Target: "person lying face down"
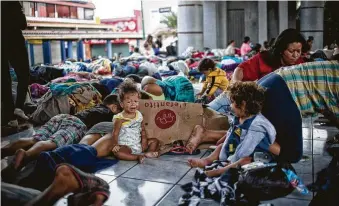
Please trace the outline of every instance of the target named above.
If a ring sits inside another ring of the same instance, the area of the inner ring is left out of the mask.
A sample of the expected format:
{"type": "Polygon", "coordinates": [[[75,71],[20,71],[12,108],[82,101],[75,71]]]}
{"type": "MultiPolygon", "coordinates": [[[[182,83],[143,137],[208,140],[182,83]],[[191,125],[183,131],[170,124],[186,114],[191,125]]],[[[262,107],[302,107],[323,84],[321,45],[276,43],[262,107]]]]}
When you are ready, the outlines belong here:
{"type": "MultiPolygon", "coordinates": [[[[259,151],[269,154],[272,149],[276,136],[276,132],[274,126],[260,113],[264,99],[264,89],[253,82],[237,82],[229,86],[228,93],[231,100],[231,106],[235,116],[234,120],[225,137],[218,141],[219,144],[215,151],[208,157],[201,159],[189,159],[188,162],[192,167],[204,167],[210,164],[215,160],[225,161],[229,163],[226,166],[220,169],[205,171],[206,175],[211,177],[220,175],[231,168],[235,168],[239,165],[250,163],[254,152],[259,151]]],[[[280,151],[274,151],[274,153],[278,153],[280,151]]]]}
{"type": "Polygon", "coordinates": [[[172,76],[162,81],[161,81],[149,76],[145,76],[142,81],[141,83],[141,87],[145,92],[151,96],[153,100],[165,100],[170,101],[189,102],[193,102],[195,101],[193,85],[192,84],[186,77],[180,76],[172,76]]]}
{"type": "Polygon", "coordinates": [[[85,110],[74,115],[64,114],[60,114],[55,116],[35,132],[34,136],[27,138],[22,138],[8,145],[1,149],[2,158],[8,156],[15,155],[14,161],[10,163],[10,165],[2,171],[2,178],[10,178],[16,175],[24,166],[38,157],[41,152],[48,151],[67,145],[78,143],[84,135],[87,129],[89,129],[94,125],[100,122],[106,121],[110,121],[114,115],[121,111],[117,95],[110,95],[105,98],[102,104],[96,106],[90,109],[85,110]]]}
{"type": "Polygon", "coordinates": [[[150,96],[151,96],[153,100],[165,100],[164,92],[163,91],[161,87],[155,82],[159,81],[154,78],[149,76],[145,76],[142,80],[141,84],[141,88],[150,96]]]}

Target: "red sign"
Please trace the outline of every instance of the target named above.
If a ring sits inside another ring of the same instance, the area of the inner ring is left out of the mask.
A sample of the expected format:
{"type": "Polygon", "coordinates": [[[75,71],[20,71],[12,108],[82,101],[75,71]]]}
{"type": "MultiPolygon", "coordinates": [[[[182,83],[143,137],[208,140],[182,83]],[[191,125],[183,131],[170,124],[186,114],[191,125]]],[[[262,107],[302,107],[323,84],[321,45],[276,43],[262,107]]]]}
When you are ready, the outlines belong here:
{"type": "MultiPolygon", "coordinates": [[[[99,40],[93,39],[91,40],[84,40],[84,43],[87,44],[106,44],[107,40],[101,40],[103,39],[99,40]]],[[[117,44],[126,44],[130,42],[131,40],[135,40],[133,39],[114,39],[110,41],[112,42],[110,43],[117,44]]]]}
{"type": "Polygon", "coordinates": [[[168,109],[163,109],[165,110],[160,110],[155,117],[155,122],[158,127],[162,129],[166,129],[171,127],[172,126],[173,126],[176,121],[176,115],[173,111],[168,109]]]}
{"type": "Polygon", "coordinates": [[[134,13],[134,17],[119,18],[107,19],[101,19],[101,23],[104,24],[113,25],[113,31],[116,32],[139,32],[142,28],[141,22],[142,18],[141,15],[141,11],[137,10],[135,10],[134,13]]]}
{"type": "Polygon", "coordinates": [[[137,26],[137,20],[133,18],[129,18],[131,19],[121,20],[115,20],[109,21],[105,20],[101,20],[101,23],[111,25],[113,25],[113,31],[116,32],[136,32],[138,31],[137,26]]]}

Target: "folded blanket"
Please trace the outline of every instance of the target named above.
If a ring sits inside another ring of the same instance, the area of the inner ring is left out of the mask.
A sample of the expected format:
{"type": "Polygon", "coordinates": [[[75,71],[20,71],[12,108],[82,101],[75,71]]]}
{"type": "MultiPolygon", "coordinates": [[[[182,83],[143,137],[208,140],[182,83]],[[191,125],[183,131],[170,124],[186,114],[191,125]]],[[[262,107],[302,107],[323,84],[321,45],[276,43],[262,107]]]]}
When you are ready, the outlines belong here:
{"type": "Polygon", "coordinates": [[[339,118],[339,63],[336,61],[324,61],[320,62],[312,62],[281,68],[275,72],[282,77],[286,83],[296,104],[301,112],[302,115],[316,113],[316,109],[327,109],[334,113],[339,118]]]}

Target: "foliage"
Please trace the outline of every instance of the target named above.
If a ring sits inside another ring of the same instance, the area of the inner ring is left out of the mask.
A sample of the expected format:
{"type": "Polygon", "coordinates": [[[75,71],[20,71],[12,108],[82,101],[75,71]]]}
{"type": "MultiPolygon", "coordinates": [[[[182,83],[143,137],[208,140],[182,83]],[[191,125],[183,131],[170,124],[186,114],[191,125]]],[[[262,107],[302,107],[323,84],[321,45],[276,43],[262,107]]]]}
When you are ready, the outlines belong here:
{"type": "Polygon", "coordinates": [[[172,29],[176,29],[177,27],[177,15],[176,13],[172,11],[171,13],[165,16],[164,17],[160,22],[161,23],[167,25],[168,28],[172,29]]]}

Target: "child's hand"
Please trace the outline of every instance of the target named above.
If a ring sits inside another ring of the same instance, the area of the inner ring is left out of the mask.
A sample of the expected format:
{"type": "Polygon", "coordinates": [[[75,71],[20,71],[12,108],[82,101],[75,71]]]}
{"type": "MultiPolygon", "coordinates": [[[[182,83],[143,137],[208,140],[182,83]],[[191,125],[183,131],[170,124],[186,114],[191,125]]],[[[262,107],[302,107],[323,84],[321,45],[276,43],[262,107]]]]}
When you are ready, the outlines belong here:
{"type": "Polygon", "coordinates": [[[119,152],[120,148],[120,146],[119,145],[115,145],[112,150],[113,153],[119,152]]]}
{"type": "Polygon", "coordinates": [[[206,176],[211,177],[216,177],[221,175],[228,169],[224,168],[221,168],[223,169],[217,169],[205,171],[206,176]]]}
{"type": "Polygon", "coordinates": [[[143,139],[142,142],[142,151],[145,152],[146,151],[148,147],[148,143],[147,139],[143,139]]]}

